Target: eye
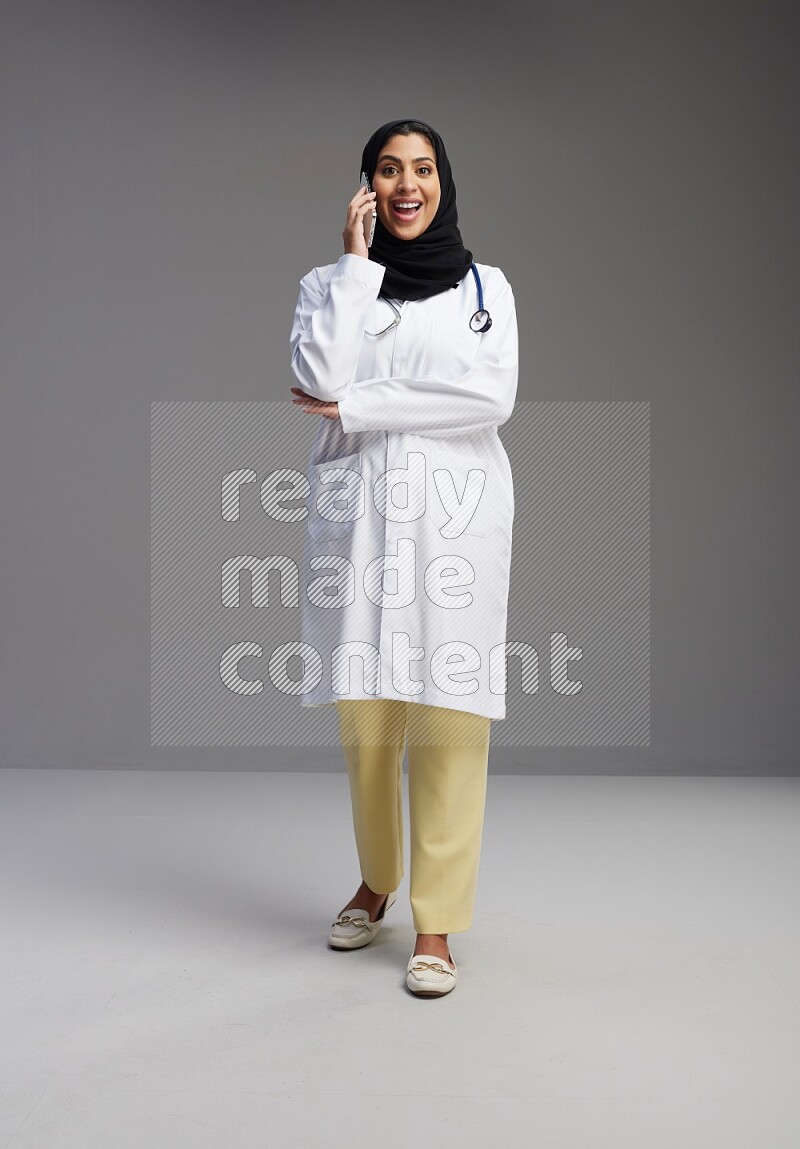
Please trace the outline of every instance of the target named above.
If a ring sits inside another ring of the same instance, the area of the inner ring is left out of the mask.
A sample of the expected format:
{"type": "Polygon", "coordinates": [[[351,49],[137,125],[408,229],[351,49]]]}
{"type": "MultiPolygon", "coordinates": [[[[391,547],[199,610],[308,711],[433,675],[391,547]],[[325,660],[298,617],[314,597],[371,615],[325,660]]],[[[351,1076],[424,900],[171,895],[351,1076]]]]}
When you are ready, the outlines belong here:
{"type": "MultiPolygon", "coordinates": [[[[381,170],[381,175],[387,175],[391,171],[396,171],[395,165],[391,164],[386,164],[381,170]]],[[[419,170],[427,173],[432,175],[432,169],[426,165],[422,165],[419,170]]]]}

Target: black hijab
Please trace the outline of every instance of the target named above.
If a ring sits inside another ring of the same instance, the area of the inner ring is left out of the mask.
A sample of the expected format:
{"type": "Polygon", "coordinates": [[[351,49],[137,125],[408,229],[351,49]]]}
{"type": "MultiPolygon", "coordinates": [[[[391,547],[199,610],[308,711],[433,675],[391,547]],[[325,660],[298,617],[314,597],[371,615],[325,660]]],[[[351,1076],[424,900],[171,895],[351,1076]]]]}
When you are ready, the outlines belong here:
{"type": "MultiPolygon", "coordinates": [[[[457,223],[456,191],[446,150],[441,137],[423,121],[413,120],[426,128],[434,143],[436,163],[441,187],[441,197],[435,216],[425,231],[415,238],[405,240],[395,236],[376,218],[373,242],[368,257],[386,267],[381,289],[382,295],[403,300],[415,300],[429,297],[458,285],[470,269],[473,254],[464,247],[457,223]]],[[[362,153],[362,168],[372,182],[382,146],[398,126],[410,121],[399,119],[384,124],[371,136],[362,153]]]]}

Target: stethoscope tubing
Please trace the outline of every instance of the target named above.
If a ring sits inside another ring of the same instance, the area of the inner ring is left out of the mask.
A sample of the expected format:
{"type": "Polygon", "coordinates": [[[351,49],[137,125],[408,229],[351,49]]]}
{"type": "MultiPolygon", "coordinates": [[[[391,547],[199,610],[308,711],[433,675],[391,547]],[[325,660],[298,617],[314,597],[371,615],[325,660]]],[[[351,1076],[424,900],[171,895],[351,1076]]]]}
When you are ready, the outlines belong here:
{"type": "MultiPolygon", "coordinates": [[[[492,321],[488,311],[484,307],[482,284],[476,265],[472,261],[470,268],[473,274],[476,284],[478,296],[478,310],[470,317],[469,324],[471,330],[479,334],[488,331],[492,325],[492,321]]],[[[385,302],[389,304],[394,313],[395,317],[392,322],[386,328],[379,332],[366,332],[366,334],[376,337],[384,334],[401,321],[401,313],[390,299],[382,296],[385,302]]]]}

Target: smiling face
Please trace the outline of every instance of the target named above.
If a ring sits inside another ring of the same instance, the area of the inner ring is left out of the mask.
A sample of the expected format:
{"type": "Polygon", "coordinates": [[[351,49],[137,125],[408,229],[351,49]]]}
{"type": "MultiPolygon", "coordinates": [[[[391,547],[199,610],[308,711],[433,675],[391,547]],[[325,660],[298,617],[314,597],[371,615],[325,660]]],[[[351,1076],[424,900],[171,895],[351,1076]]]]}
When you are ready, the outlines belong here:
{"type": "Polygon", "coordinates": [[[390,136],[381,149],[371,185],[376,193],[376,208],[378,216],[386,229],[398,238],[409,240],[415,238],[426,230],[435,216],[441,197],[441,188],[434,150],[426,138],[418,134],[390,136]],[[415,209],[397,210],[396,203],[413,203],[421,205],[415,209]]]}

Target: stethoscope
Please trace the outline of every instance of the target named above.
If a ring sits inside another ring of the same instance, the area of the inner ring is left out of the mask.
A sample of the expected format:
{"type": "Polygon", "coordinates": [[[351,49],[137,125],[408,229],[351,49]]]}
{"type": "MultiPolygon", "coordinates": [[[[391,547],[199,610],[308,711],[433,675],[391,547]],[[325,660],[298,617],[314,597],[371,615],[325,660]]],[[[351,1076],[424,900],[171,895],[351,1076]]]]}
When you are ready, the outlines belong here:
{"type": "MultiPolygon", "coordinates": [[[[470,266],[476,282],[478,297],[478,309],[474,312],[469,321],[470,329],[477,333],[484,333],[491,327],[492,321],[488,311],[484,307],[482,284],[476,265],[473,261],[470,266]]],[[[395,305],[393,301],[383,296],[379,296],[389,305],[394,313],[394,317],[388,326],[379,332],[364,332],[370,336],[377,337],[381,336],[400,323],[402,316],[400,311],[395,305]]]]}

